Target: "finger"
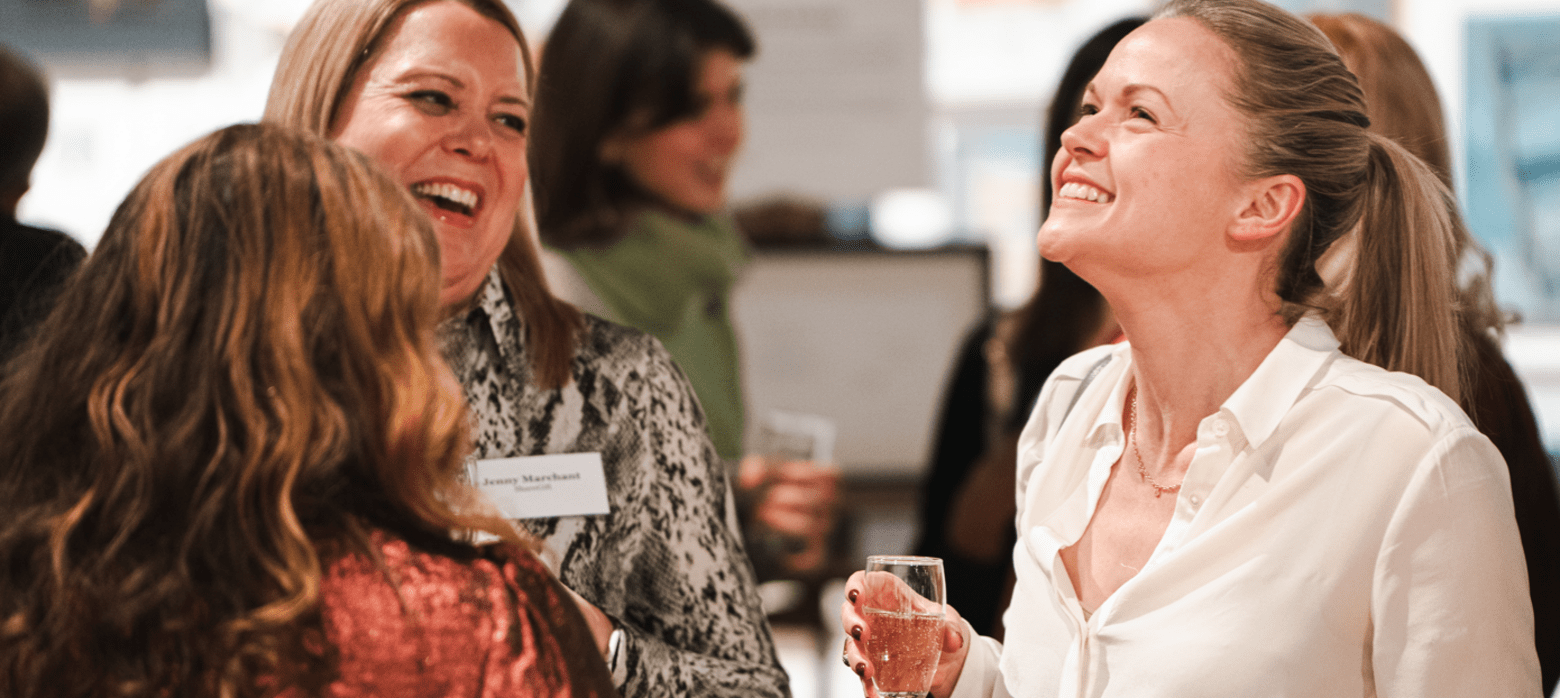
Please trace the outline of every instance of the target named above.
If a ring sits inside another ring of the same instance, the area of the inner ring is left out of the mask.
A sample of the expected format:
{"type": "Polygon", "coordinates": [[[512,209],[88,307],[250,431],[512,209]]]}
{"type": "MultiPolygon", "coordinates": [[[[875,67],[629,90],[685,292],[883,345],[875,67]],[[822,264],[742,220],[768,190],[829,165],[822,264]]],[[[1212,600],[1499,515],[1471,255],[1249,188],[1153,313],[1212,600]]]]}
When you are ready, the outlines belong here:
{"type": "Polygon", "coordinates": [[[846,667],[864,681],[869,681],[873,675],[871,663],[866,660],[863,644],[850,638],[846,638],[842,653],[842,659],[846,667]]]}
{"type": "Polygon", "coordinates": [[[774,477],[778,480],[820,484],[836,482],[839,478],[839,468],[828,465],[822,465],[813,461],[792,460],[775,463],[772,469],[774,477]]]}
{"type": "Polygon", "coordinates": [[[861,585],[864,578],[864,572],[856,571],[847,581],[844,594],[845,598],[841,604],[840,617],[841,627],[844,632],[858,642],[864,642],[867,636],[865,620],[858,607],[860,601],[861,585]]]}
{"type": "Polygon", "coordinates": [[[756,517],[763,527],[777,533],[798,537],[808,537],[816,535],[821,535],[827,531],[814,516],[792,512],[779,512],[766,510],[763,514],[756,517]]]}
{"type": "Polygon", "coordinates": [[[752,489],[761,485],[765,478],[767,470],[763,456],[750,455],[744,457],[741,461],[738,468],[738,486],[743,489],[752,489]]]}
{"type": "Polygon", "coordinates": [[[784,482],[772,484],[764,497],[765,503],[785,507],[801,509],[805,508],[810,509],[816,507],[816,503],[819,498],[819,493],[813,487],[784,482]]]}

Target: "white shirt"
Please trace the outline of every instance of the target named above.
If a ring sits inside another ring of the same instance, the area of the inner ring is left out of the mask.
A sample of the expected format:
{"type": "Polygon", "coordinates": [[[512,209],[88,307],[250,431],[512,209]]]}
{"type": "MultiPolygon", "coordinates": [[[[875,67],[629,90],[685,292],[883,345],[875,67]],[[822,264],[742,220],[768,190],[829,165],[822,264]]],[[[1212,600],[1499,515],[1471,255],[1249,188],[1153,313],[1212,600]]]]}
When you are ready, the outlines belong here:
{"type": "Polygon", "coordinates": [[[1016,589],[1005,619],[1007,647],[981,637],[973,645],[954,696],[1158,697],[1210,698],[1391,696],[1407,698],[1541,696],[1530,600],[1506,468],[1498,452],[1449,398],[1412,375],[1388,372],[1342,355],[1328,326],[1309,316],[1296,325],[1216,413],[1201,420],[1193,456],[1169,526],[1143,569],[1113,593],[1086,621],[1059,553],[1082,536],[1124,443],[1121,418],[1132,365],[1129,346],[1098,347],[1070,359],[1051,376],[1019,444],[1016,589]],[[1087,372],[1108,355],[1109,361],[1067,410],[1087,372]]]}

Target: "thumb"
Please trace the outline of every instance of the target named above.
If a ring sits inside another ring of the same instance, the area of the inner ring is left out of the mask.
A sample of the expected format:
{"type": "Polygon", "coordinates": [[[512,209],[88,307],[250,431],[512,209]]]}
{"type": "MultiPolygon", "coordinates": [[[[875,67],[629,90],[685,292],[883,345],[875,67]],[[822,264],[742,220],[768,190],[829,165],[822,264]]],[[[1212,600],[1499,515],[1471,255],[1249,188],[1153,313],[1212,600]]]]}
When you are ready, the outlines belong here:
{"type": "Polygon", "coordinates": [[[945,605],[945,620],[943,626],[943,653],[949,653],[956,652],[962,649],[966,642],[963,630],[964,624],[960,615],[952,606],[945,605]]]}

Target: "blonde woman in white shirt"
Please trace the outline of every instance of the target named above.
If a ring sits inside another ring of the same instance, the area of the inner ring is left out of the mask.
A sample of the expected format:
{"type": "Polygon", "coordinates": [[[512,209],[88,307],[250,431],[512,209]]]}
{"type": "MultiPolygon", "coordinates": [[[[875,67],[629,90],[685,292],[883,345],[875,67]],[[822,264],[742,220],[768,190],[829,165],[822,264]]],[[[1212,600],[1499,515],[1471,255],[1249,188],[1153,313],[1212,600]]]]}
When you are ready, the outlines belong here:
{"type": "MultiPolygon", "coordinates": [[[[1387,139],[1370,133],[1359,87],[1320,33],[1303,20],[1257,0],[1176,0],[1119,44],[1084,96],[1083,119],[1067,132],[1051,173],[1056,199],[1039,236],[1040,250],[1094,284],[1111,304],[1131,343],[1090,350],[1067,361],[1051,376],[1019,444],[1015,598],[1005,617],[1006,645],[974,635],[950,608],[932,695],[1241,698],[1256,696],[1540,696],[1530,603],[1507,475],[1499,454],[1460,411],[1452,230],[1459,223],[1447,192],[1427,166],[1387,139]],[[1330,306],[1314,260],[1355,223],[1363,227],[1352,296],[1330,306]],[[1385,342],[1418,355],[1431,383],[1349,358],[1385,342]],[[1402,235],[1405,225],[1443,233],[1402,235]],[[1337,337],[1328,325],[1363,328],[1337,337]]],[[[845,660],[871,687],[867,579],[858,572],[847,587],[845,660]]]]}

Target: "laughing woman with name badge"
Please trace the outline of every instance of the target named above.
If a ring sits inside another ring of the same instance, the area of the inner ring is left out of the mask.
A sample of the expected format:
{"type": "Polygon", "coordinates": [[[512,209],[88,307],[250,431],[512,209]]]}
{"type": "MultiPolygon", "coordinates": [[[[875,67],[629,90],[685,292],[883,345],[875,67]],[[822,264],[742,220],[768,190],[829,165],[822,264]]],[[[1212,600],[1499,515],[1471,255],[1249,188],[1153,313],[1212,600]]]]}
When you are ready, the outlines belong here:
{"type": "MultiPolygon", "coordinates": [[[[475,420],[475,478],[502,480],[535,465],[514,458],[552,454],[595,454],[598,459],[546,464],[541,473],[579,474],[579,480],[553,481],[554,491],[579,483],[577,507],[518,522],[542,541],[562,582],[576,593],[618,689],[626,696],[783,696],[789,693],[739,535],[729,524],[730,491],[705,426],[704,415],[683,373],[655,338],[586,316],[550,295],[522,211],[527,175],[526,149],[535,73],[523,35],[511,12],[498,0],[318,0],[299,22],[282,53],[264,119],[306,129],[362,151],[411,191],[434,221],[442,255],[445,354],[465,390],[475,420]]],[[[526,502],[570,503],[537,495],[526,502]]]]}

